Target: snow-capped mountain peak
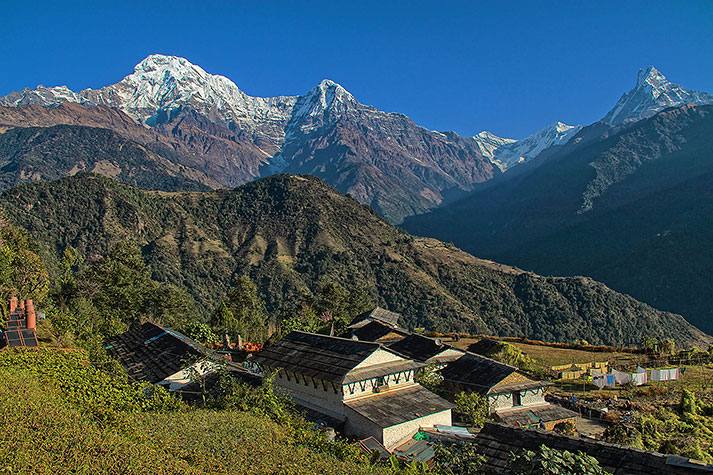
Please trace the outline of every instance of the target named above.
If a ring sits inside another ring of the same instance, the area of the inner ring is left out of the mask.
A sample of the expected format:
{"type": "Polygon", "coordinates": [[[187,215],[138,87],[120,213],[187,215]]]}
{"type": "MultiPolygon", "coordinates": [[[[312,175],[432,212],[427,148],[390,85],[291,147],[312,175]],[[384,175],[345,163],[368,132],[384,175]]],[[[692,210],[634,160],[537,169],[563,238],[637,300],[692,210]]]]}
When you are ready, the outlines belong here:
{"type": "Polygon", "coordinates": [[[521,140],[505,139],[485,131],[473,137],[484,156],[488,157],[491,161],[504,171],[516,164],[526,162],[534,158],[547,148],[565,143],[580,130],[582,126],[572,126],[556,121],[543,129],[521,140]]]}
{"type": "Polygon", "coordinates": [[[609,111],[603,120],[613,125],[617,125],[627,121],[633,121],[647,118],[668,107],[674,107],[686,104],[713,104],[713,96],[704,92],[688,91],[681,86],[668,81],[666,77],[652,65],[647,68],[639,70],[635,87],[627,93],[623,94],[613,109],[609,111]]]}
{"type": "Polygon", "coordinates": [[[659,87],[665,84],[670,84],[663,74],[659,71],[652,65],[645,69],[640,69],[637,76],[637,88],[647,84],[653,87],[659,87]]]}

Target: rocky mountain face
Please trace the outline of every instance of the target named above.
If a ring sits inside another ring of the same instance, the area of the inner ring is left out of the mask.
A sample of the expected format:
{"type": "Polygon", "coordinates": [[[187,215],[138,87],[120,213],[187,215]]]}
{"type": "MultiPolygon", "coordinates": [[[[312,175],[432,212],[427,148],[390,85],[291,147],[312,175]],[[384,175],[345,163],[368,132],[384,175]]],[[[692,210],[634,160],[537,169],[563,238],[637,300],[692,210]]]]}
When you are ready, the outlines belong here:
{"type": "Polygon", "coordinates": [[[403,226],[411,232],[450,241],[472,253],[546,274],[567,275],[587,275],[659,308],[679,313],[706,331],[713,331],[713,292],[709,276],[713,271],[713,259],[709,244],[713,231],[713,198],[710,191],[713,187],[713,106],[687,106],[662,111],[650,118],[613,127],[601,122],[585,128],[557,152],[535,167],[523,167],[524,173],[423,216],[408,219],[403,226]]]}
{"type": "MultiPolygon", "coordinates": [[[[96,90],[71,91],[65,87],[25,89],[0,98],[0,106],[31,110],[14,116],[39,115],[35,105],[57,108],[65,107],[68,102],[80,104],[94,111],[88,121],[99,122],[123,134],[130,128],[120,119],[116,130],[112,119],[99,119],[108,109],[121,111],[152,132],[153,140],[137,140],[178,163],[201,171],[224,186],[232,187],[262,176],[285,171],[315,174],[343,192],[351,194],[364,203],[370,204],[389,220],[399,222],[406,216],[426,211],[438,205],[451,195],[472,189],[475,184],[487,180],[500,173],[471,138],[423,129],[402,114],[386,113],[360,103],[339,84],[325,80],[305,95],[264,98],[248,96],[226,77],[209,74],[182,58],[152,54],[136,66],[134,72],[118,83],[96,90]]],[[[12,113],[0,110],[0,117],[5,116],[5,126],[28,125],[9,119],[12,113]]],[[[73,110],[73,121],[92,126],[76,117],[82,113],[73,110]]],[[[132,130],[128,136],[136,141],[136,135],[148,135],[132,130]]],[[[53,117],[67,115],[66,109],[63,114],[47,113],[53,117]]]]}
{"type": "Polygon", "coordinates": [[[99,173],[147,189],[170,191],[178,189],[195,191],[212,189],[221,186],[202,172],[173,162],[109,129],[70,125],[58,125],[47,127],[16,127],[0,135],[0,189],[6,189],[18,184],[30,181],[48,181],[85,171],[99,173]]]}
{"type": "Polygon", "coordinates": [[[558,121],[521,140],[508,139],[499,137],[489,132],[484,131],[473,137],[483,154],[499,167],[503,172],[515,165],[528,162],[547,149],[564,144],[581,130],[583,126],[571,126],[558,121]]]}
{"type": "Polygon", "coordinates": [[[384,221],[371,210],[310,176],[278,175],[252,182],[232,190],[170,193],[146,191],[96,175],[82,173],[55,181],[21,185],[0,194],[0,208],[8,219],[31,232],[55,262],[67,244],[77,248],[82,256],[103,255],[111,244],[126,238],[140,242],[154,279],[185,287],[204,308],[213,308],[235,275],[249,275],[258,286],[271,314],[275,315],[328,281],[339,283],[347,289],[362,287],[376,303],[404,315],[404,326],[526,336],[553,341],[571,341],[584,338],[593,343],[620,344],[638,342],[643,335],[675,338],[683,344],[704,344],[711,339],[676,315],[659,311],[586,278],[543,277],[514,268],[482,260],[436,240],[415,238],[384,221]]]}
{"type": "Polygon", "coordinates": [[[681,86],[668,81],[653,65],[645,69],[639,70],[636,86],[621,97],[612,110],[610,110],[602,120],[613,125],[617,125],[627,121],[635,121],[649,117],[666,108],[675,107],[687,104],[713,104],[713,95],[704,92],[688,91],[681,86]]]}

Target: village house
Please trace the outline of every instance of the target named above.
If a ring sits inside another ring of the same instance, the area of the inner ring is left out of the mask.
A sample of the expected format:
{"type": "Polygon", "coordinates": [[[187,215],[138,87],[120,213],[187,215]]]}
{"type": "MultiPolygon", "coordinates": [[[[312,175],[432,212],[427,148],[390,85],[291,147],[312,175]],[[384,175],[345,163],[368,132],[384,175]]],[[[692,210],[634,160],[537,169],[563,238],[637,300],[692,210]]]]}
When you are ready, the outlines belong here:
{"type": "Polygon", "coordinates": [[[435,339],[414,333],[398,341],[385,345],[391,350],[401,355],[429,365],[434,365],[438,368],[443,368],[446,364],[456,360],[463,356],[465,352],[445,344],[439,339],[435,339]]]}
{"type": "Polygon", "coordinates": [[[276,372],[275,385],[288,391],[296,404],[339,422],[346,435],[364,437],[372,436],[389,450],[411,437],[422,427],[430,427],[436,424],[450,425],[452,404],[419,385],[415,380],[416,372],[424,365],[398,355],[379,344],[297,331],[293,331],[279,341],[248,360],[250,366],[265,373],[276,372]]]}
{"type": "Polygon", "coordinates": [[[491,416],[509,425],[543,427],[550,431],[557,423],[566,421],[576,424],[577,413],[545,401],[546,388],[552,383],[532,379],[517,368],[486,357],[468,352],[455,361],[448,364],[440,372],[444,380],[444,387],[452,395],[462,392],[475,392],[486,397],[490,408],[491,416]]]}
{"type": "Polygon", "coordinates": [[[125,368],[131,381],[145,381],[164,386],[171,391],[179,390],[200,378],[204,377],[218,369],[218,364],[214,362],[215,358],[206,348],[182,334],[151,322],[147,322],[140,325],[135,325],[126,332],[109,339],[105,346],[107,353],[118,360],[125,368]]]}
{"type": "Polygon", "coordinates": [[[36,325],[37,314],[32,300],[20,300],[16,297],[11,297],[8,303],[8,315],[0,332],[0,348],[11,347],[23,347],[34,348],[38,347],[38,343],[35,329],[36,325]]]}

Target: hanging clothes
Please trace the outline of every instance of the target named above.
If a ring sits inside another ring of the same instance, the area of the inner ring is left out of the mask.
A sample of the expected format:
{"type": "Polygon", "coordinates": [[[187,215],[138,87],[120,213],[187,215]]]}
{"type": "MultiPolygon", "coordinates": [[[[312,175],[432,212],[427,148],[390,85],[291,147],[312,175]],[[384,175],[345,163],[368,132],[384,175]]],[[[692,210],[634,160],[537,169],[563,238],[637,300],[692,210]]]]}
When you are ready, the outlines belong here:
{"type": "Polygon", "coordinates": [[[632,384],[635,386],[639,386],[643,385],[647,383],[647,376],[646,371],[642,371],[644,372],[631,373],[632,384]]]}
{"type": "Polygon", "coordinates": [[[606,386],[611,387],[615,387],[616,385],[616,381],[614,375],[615,374],[607,374],[606,377],[606,386]]]}
{"type": "Polygon", "coordinates": [[[680,368],[675,368],[671,370],[670,371],[671,380],[677,380],[681,377],[680,368]]]}
{"type": "Polygon", "coordinates": [[[626,384],[630,382],[631,382],[631,374],[618,371],[618,370],[613,369],[612,374],[614,377],[616,384],[626,384]]]}
{"type": "Polygon", "coordinates": [[[651,381],[662,381],[661,376],[661,370],[655,369],[657,370],[651,370],[651,381]]]}

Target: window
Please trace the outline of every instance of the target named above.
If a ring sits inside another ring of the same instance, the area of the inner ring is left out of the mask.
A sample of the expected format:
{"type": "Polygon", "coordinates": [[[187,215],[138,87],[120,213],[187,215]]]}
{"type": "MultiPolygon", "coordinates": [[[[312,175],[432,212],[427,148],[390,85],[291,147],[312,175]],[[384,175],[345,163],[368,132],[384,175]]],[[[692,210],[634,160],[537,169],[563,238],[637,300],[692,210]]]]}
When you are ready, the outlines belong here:
{"type": "Polygon", "coordinates": [[[519,391],[516,391],[512,393],[512,396],[513,406],[521,406],[522,404],[521,399],[521,395],[519,391]]]}

